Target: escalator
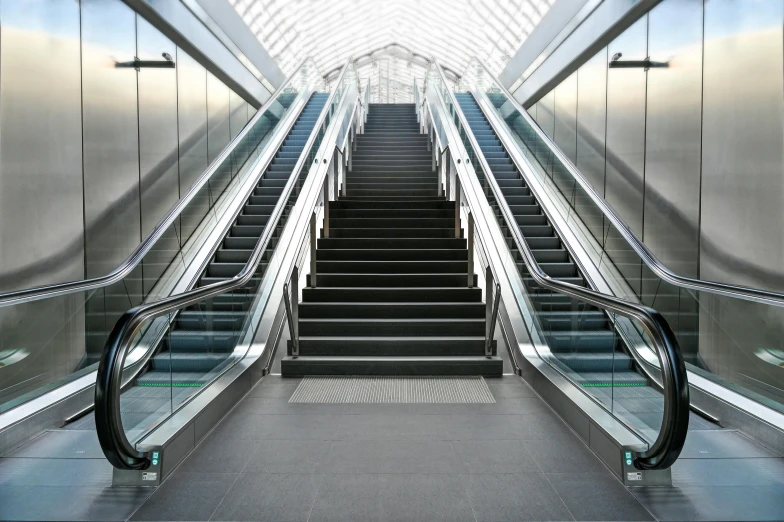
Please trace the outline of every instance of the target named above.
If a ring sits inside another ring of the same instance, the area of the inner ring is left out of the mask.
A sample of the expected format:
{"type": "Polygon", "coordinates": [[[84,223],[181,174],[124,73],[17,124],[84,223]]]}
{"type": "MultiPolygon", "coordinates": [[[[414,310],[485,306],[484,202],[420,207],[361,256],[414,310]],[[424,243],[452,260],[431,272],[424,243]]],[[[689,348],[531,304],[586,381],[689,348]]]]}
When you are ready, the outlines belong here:
{"type": "MultiPolygon", "coordinates": [[[[145,426],[160,416],[160,409],[174,408],[229,364],[231,355],[237,345],[251,305],[273,251],[269,248],[248,284],[239,289],[188,307],[169,319],[170,323],[149,363],[137,374],[120,399],[124,426],[132,431],[135,425],[145,426]]],[[[232,279],[245,267],[298,161],[328,98],[328,93],[315,93],[310,98],[269,166],[196,283],[197,288],[232,279]]],[[[278,238],[293,203],[293,195],[277,223],[273,237],[278,238]]],[[[303,170],[300,175],[304,177],[308,171],[303,170]]]]}
{"type": "MultiPolygon", "coordinates": [[[[515,252],[519,270],[552,356],[549,361],[556,365],[596,399],[611,409],[639,431],[656,433],[660,430],[664,411],[664,399],[657,384],[632,354],[625,338],[617,329],[615,317],[605,311],[542,287],[535,282],[524,264],[492,192],[487,190],[487,195],[510,248],[515,252]]],[[[583,287],[590,286],[571,254],[507,153],[471,93],[456,93],[456,99],[485,158],[522,235],[534,254],[542,270],[553,279],[583,287]]],[[[481,170],[476,173],[484,185],[484,174],[481,170]]]]}

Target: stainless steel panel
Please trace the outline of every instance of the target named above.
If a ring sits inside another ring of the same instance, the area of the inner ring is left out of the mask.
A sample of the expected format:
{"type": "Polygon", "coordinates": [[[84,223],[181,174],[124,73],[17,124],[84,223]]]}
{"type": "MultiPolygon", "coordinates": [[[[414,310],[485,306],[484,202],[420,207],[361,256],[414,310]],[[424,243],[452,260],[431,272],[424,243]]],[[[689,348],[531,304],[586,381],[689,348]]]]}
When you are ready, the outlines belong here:
{"type": "MultiPolygon", "coordinates": [[[[781,125],[784,120],[784,52],[783,48],[784,3],[779,0],[760,0],[752,3],[728,0],[710,0],[705,3],[704,32],[702,194],[700,252],[700,277],[707,279],[780,291],[784,290],[784,238],[781,231],[784,224],[784,130],[781,125]]],[[[742,301],[703,296],[700,305],[700,355],[712,372],[781,403],[784,399],[784,378],[773,354],[784,349],[784,314],[781,309],[742,301]]]]}
{"type": "Polygon", "coordinates": [[[2,292],[40,285],[81,279],[83,275],[83,248],[81,130],[81,92],[79,30],[79,7],[76,3],[38,0],[25,2],[5,2],[1,3],[0,60],[2,64],[0,110],[0,288],[2,292]]]}
{"type": "Polygon", "coordinates": [[[536,121],[548,137],[553,138],[554,132],[554,92],[552,91],[545,95],[537,102],[536,121]]]}
{"type": "Polygon", "coordinates": [[[230,91],[230,110],[231,114],[230,119],[230,125],[231,137],[232,139],[238,135],[249,119],[249,114],[252,109],[245,100],[233,91],[230,91]]]}
{"type": "MultiPolygon", "coordinates": [[[[646,72],[641,68],[628,69],[609,69],[608,74],[607,97],[606,164],[605,197],[638,237],[642,237],[645,144],[645,118],[646,72]]],[[[607,46],[609,58],[620,52],[623,60],[644,60],[647,54],[647,14],[607,46]]],[[[608,236],[606,246],[609,254],[634,291],[640,292],[641,262],[628,244],[611,229],[608,236]]]]}
{"type": "Polygon", "coordinates": [[[648,71],[645,164],[644,241],[666,266],[683,276],[694,277],[698,276],[698,240],[701,160],[702,36],[702,0],[670,0],[662,3],[649,13],[649,54],[652,61],[669,62],[669,68],[653,68],[648,71]]]}
{"type": "Polygon", "coordinates": [[[137,72],[132,68],[117,68],[114,63],[131,61],[136,53],[135,13],[119,0],[83,2],[82,10],[83,137],[86,244],[86,277],[95,277],[109,272],[121,263],[140,242],[139,168],[137,104],[137,72]]]}
{"type": "Polygon", "coordinates": [[[576,155],[576,166],[599,194],[604,196],[605,174],[605,141],[607,110],[607,68],[608,60],[606,47],[580,68],[578,72],[577,132],[576,155]]]}
{"type": "MultiPolygon", "coordinates": [[[[177,70],[169,69],[143,68],[138,74],[139,146],[141,210],[141,236],[146,237],[179,199],[178,163],[179,159],[177,121],[177,70]]],[[[176,46],[142,17],[137,14],[137,56],[143,60],[161,60],[163,52],[176,57],[176,46]]],[[[144,295],[149,292],[172,259],[179,246],[174,230],[160,241],[143,261],[144,295]]]]}
{"type": "Polygon", "coordinates": [[[576,156],[576,130],[578,77],[576,72],[575,72],[558,85],[554,91],[554,140],[556,144],[565,155],[573,162],[575,162],[576,156]]]}
{"type": "MultiPolygon", "coordinates": [[[[641,237],[642,233],[643,189],[645,145],[645,116],[646,72],[641,68],[633,69],[610,69],[608,73],[607,98],[606,178],[606,198],[626,222],[634,233],[641,237]]],[[[646,37],[647,17],[644,17],[628,29],[607,47],[610,59],[617,53],[622,53],[622,60],[644,60],[647,54],[646,37]]]]}
{"type": "MultiPolygon", "coordinates": [[[[179,174],[180,194],[184,195],[208,167],[208,128],[207,113],[206,70],[187,54],[178,48],[177,53],[179,143],[179,174]]],[[[196,196],[187,209],[183,211],[180,242],[185,243],[207,212],[210,204],[208,188],[196,196]]]]}
{"type": "MultiPolygon", "coordinates": [[[[23,2],[7,1],[0,3],[0,62],[2,66],[0,77],[0,232],[0,292],[81,279],[84,277],[84,253],[81,114],[80,25],[78,3],[53,0],[31,0],[23,2]]],[[[11,406],[7,402],[68,375],[76,368],[84,354],[84,332],[83,293],[0,309],[0,350],[4,359],[0,369],[0,412],[11,406]]]]}
{"type": "Polygon", "coordinates": [[[207,94],[206,90],[207,78],[206,70],[182,50],[178,48],[177,55],[178,99],[179,140],[180,148],[180,192],[183,196],[192,185],[206,169],[208,165],[208,152],[207,141],[208,133],[207,110],[207,94]]]}
{"type": "Polygon", "coordinates": [[[758,0],[751,6],[736,0],[712,0],[705,3],[703,162],[701,238],[701,276],[707,279],[780,291],[784,290],[784,236],[781,232],[784,221],[784,130],[781,124],[784,120],[782,28],[782,2],[778,0],[758,0]]]}
{"type": "Polygon", "coordinates": [[[228,144],[231,138],[230,131],[230,89],[211,73],[207,72],[207,98],[208,120],[208,159],[210,163],[219,155],[228,144]]]}
{"type": "MultiPolygon", "coordinates": [[[[116,67],[117,63],[132,61],[136,53],[136,14],[120,0],[82,2],[82,81],[85,248],[85,269],[87,278],[103,275],[120,265],[138,245],[141,239],[139,184],[139,167],[137,73],[133,67],[116,67]]],[[[131,307],[141,302],[143,291],[141,268],[120,283],[103,289],[87,303],[87,349],[89,362],[95,361],[102,351],[105,340],[118,317],[131,307]]]]}

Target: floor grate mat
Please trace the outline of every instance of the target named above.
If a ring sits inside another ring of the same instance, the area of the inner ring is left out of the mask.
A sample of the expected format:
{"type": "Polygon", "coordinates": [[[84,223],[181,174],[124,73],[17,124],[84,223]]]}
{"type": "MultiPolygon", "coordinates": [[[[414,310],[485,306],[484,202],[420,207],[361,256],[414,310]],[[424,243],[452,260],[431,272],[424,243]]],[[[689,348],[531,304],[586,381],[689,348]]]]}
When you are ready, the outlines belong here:
{"type": "Polygon", "coordinates": [[[476,403],[492,403],[496,402],[483,377],[431,377],[379,376],[370,377],[354,376],[310,376],[303,379],[289,400],[290,403],[317,403],[328,404],[364,403],[441,404],[476,403]]]}

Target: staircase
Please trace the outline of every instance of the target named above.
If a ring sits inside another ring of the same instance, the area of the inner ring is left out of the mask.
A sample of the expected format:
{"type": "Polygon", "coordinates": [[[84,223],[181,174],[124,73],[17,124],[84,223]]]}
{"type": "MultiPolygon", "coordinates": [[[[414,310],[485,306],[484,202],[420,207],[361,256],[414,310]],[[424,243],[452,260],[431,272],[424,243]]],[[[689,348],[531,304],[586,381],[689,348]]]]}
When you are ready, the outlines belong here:
{"type": "Polygon", "coordinates": [[[290,340],[282,365],[282,376],[327,375],[477,375],[500,378],[503,366],[493,342],[493,357],[484,356],[485,328],[485,306],[474,274],[472,287],[468,286],[468,255],[466,238],[455,236],[455,204],[438,195],[437,173],[433,169],[426,135],[420,134],[413,104],[371,104],[365,133],[358,136],[352,171],[347,174],[347,196],[329,203],[329,237],[322,232],[316,246],[317,272],[315,288],[310,274],[299,309],[299,357],[292,357],[290,340]]]}
{"type": "MultiPolygon", "coordinates": [[[[644,372],[640,371],[606,313],[594,307],[541,287],[533,280],[523,262],[492,193],[488,190],[487,195],[508,243],[517,261],[517,265],[556,363],[591,394],[615,410],[625,409],[628,416],[635,417],[641,424],[656,427],[661,422],[663,399],[659,391],[652,386],[644,372]]],[[[543,271],[554,279],[584,287],[588,284],[518,171],[473,97],[470,93],[457,93],[456,97],[507,204],[515,218],[516,223],[543,271]]],[[[477,171],[484,186],[483,174],[477,171]]]]}

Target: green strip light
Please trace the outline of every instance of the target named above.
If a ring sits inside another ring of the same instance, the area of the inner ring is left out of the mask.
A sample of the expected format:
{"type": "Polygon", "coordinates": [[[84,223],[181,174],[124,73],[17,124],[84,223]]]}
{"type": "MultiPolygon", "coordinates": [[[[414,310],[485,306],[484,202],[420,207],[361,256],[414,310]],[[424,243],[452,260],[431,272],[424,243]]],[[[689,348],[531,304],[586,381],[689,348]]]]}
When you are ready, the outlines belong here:
{"type": "Polygon", "coordinates": [[[581,385],[584,387],[644,387],[648,385],[645,383],[614,383],[616,384],[610,383],[582,383],[581,385]]]}
{"type": "Polygon", "coordinates": [[[203,385],[200,383],[171,383],[173,384],[165,383],[138,383],[137,386],[144,387],[200,387],[203,385]]]}

